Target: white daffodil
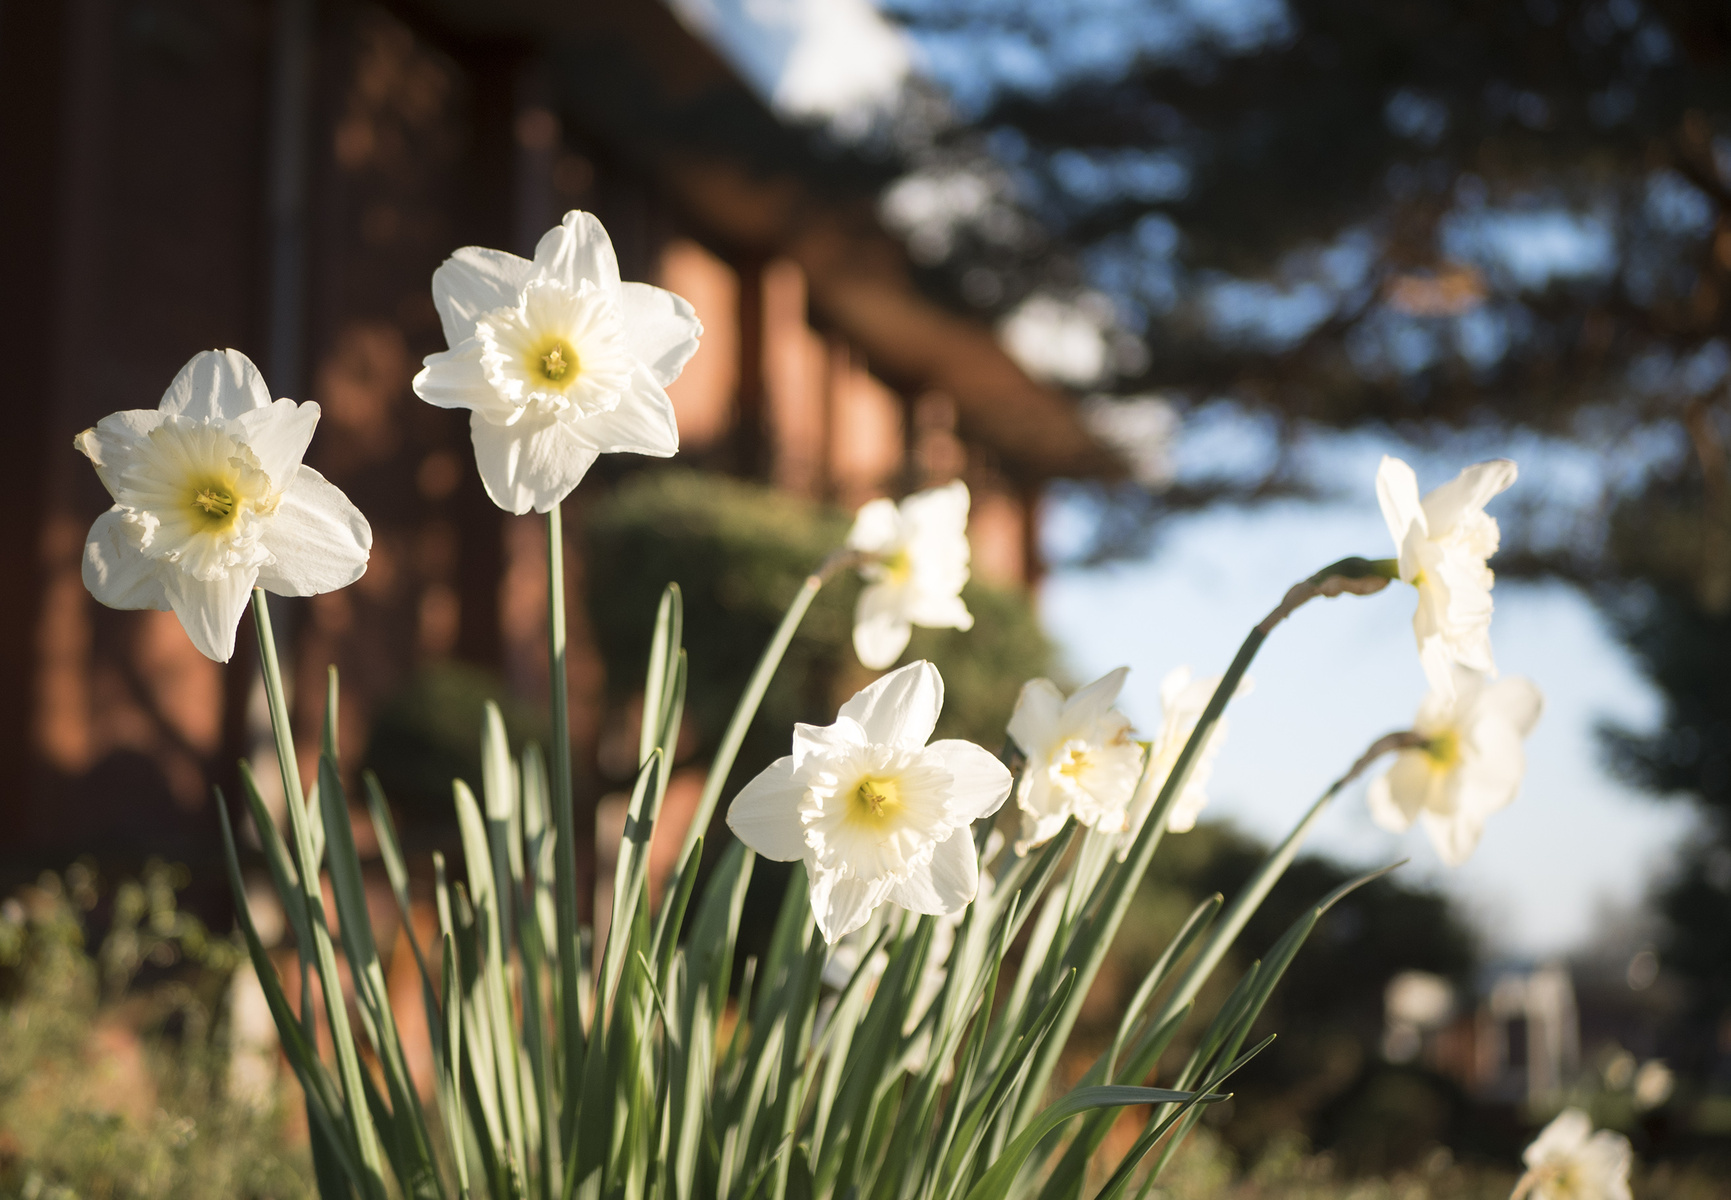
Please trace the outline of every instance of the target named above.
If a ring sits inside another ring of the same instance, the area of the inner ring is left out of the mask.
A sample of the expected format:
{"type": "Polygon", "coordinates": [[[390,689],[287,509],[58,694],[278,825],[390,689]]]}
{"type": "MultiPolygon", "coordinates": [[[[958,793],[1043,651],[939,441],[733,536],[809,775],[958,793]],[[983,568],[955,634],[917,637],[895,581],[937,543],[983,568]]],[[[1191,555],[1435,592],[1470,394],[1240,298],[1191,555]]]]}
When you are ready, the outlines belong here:
{"type": "Polygon", "coordinates": [[[1122,666],[1066,698],[1049,679],[1033,679],[1024,685],[1008,726],[1009,735],[1027,759],[1015,794],[1022,813],[1022,832],[1015,848],[1019,855],[1053,837],[1072,815],[1081,824],[1108,833],[1121,832],[1127,825],[1129,805],[1142,770],[1143,747],[1132,738],[1129,719],[1113,707],[1129,670],[1122,666]]]}
{"type": "Polygon", "coordinates": [[[512,513],[548,512],[573,490],[600,453],[623,451],[668,458],[679,448],[673,407],[665,391],[697,348],[701,326],[688,302],[656,286],[622,282],[612,245],[600,223],[590,214],[572,211],[538,243],[533,261],[482,247],[462,247],[434,272],[433,291],[449,350],[429,356],[412,384],[417,395],[434,406],[468,409],[479,474],[493,503],[512,513]]]}
{"type": "Polygon", "coordinates": [[[970,550],[966,535],[969,495],[966,485],[958,480],[946,486],[913,494],[898,504],[886,499],[871,500],[859,510],[846,545],[866,557],[860,571],[867,582],[857,601],[853,641],[860,663],[874,670],[890,667],[906,648],[914,626],[968,630],[974,622],[959,593],[969,578],[970,550]]]}
{"type": "Polygon", "coordinates": [[[1495,672],[1488,630],[1493,610],[1491,591],[1495,576],[1485,563],[1498,549],[1500,533],[1496,520],[1483,511],[1485,503],[1515,482],[1517,466],[1510,460],[1492,460],[1466,468],[1456,478],[1420,498],[1415,474],[1405,462],[1385,455],[1378,470],[1377,485],[1379,504],[1397,547],[1400,578],[1414,585],[1420,596],[1413,623],[1423,667],[1433,689],[1446,693],[1452,685],[1451,667],[1456,664],[1485,672],[1495,672]]]}
{"type": "MultiPolygon", "coordinates": [[[[1162,723],[1149,751],[1152,760],[1143,786],[1138,790],[1130,810],[1120,859],[1126,855],[1214,693],[1223,679],[1219,675],[1195,679],[1186,665],[1168,672],[1161,685],[1162,723]]],[[[1212,774],[1213,761],[1224,741],[1228,724],[1223,716],[1213,727],[1205,743],[1199,749],[1184,786],[1168,812],[1166,828],[1173,833],[1191,831],[1208,801],[1206,786],[1212,774]]],[[[1251,688],[1249,677],[1242,680],[1235,694],[1244,696],[1251,688]]]]}
{"type": "Polygon", "coordinates": [[[1011,778],[1005,766],[984,749],[959,739],[927,743],[942,707],[943,683],[934,665],[920,661],[884,676],[844,703],[833,726],[796,725],[792,755],[777,760],[743,788],[728,810],[728,825],[745,844],[769,859],[805,862],[817,924],[829,944],[861,926],[885,901],[925,915],[954,913],[975,899],[980,869],[969,825],[997,811],[1009,793],[1011,778]]]}
{"type": "Polygon", "coordinates": [[[1528,1169],[1516,1187],[1511,1200],[1631,1200],[1632,1146],[1626,1137],[1608,1130],[1594,1131],[1590,1116],[1579,1108],[1568,1108],[1555,1118],[1525,1151],[1522,1158],[1528,1169]]]}
{"type": "Polygon", "coordinates": [[[1451,694],[1433,690],[1422,703],[1412,729],[1427,740],[1423,746],[1401,751],[1389,771],[1372,783],[1367,793],[1373,819],[1384,828],[1399,833],[1421,818],[1440,858],[1451,867],[1463,864],[1477,846],[1486,817],[1513,801],[1524,771],[1523,741],[1541,715],[1542,695],[1532,682],[1519,676],[1493,682],[1479,672],[1456,667],[1451,694]]]}
{"type": "Polygon", "coordinates": [[[97,600],[112,608],[173,610],[198,650],[223,663],[232,656],[238,622],[254,585],[281,595],[313,595],[355,582],[365,571],[372,539],[367,521],[342,492],[301,461],[320,415],[318,404],[272,399],[254,363],[235,350],[200,352],[181,369],[156,409],[117,412],[76,436],[74,446],[90,459],[115,504],[93,524],[85,544],[83,583],[97,600]]]}

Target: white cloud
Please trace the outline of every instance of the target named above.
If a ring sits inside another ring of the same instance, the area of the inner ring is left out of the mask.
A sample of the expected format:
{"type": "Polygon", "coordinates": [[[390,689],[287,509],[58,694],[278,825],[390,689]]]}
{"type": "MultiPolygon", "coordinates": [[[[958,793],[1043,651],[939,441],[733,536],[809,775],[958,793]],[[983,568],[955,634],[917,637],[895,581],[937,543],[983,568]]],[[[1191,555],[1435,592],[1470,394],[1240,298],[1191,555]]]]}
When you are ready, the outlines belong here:
{"type": "Polygon", "coordinates": [[[667,0],[680,18],[719,50],[778,112],[789,118],[827,120],[841,132],[860,131],[876,117],[894,107],[912,65],[909,44],[899,30],[884,20],[867,0],[667,0]]]}
{"type": "Polygon", "coordinates": [[[1084,386],[1097,382],[1107,371],[1109,360],[1108,334],[1113,326],[1110,301],[1095,293],[1086,293],[1071,302],[1047,293],[1036,292],[1021,303],[1000,325],[999,338],[1008,352],[1029,374],[1074,386],[1084,386]]]}

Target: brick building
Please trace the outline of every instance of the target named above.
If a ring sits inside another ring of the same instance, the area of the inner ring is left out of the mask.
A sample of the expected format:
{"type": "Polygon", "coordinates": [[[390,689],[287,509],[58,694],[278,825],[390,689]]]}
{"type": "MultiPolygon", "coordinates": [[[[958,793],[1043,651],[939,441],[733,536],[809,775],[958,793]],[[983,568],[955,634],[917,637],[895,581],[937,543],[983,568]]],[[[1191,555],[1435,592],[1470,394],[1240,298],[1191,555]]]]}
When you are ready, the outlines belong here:
{"type": "MultiPolygon", "coordinates": [[[[0,734],[9,780],[0,794],[0,883],[83,852],[203,859],[212,850],[211,784],[231,785],[259,704],[247,629],[230,670],[201,658],[168,613],[118,613],[96,606],[79,582],[83,535],[108,500],[70,438],[111,410],[153,406],[179,366],[198,349],[233,345],[257,360],[275,394],[319,401],[324,415],[309,458],[367,513],[377,538],[370,570],[354,588],[284,607],[297,673],[296,722],[315,730],[326,661],[342,668],[344,743],[361,745],[374,705],[420,663],[449,657],[497,668],[524,697],[546,694],[540,519],[504,515],[486,501],[472,467],[464,416],[418,403],[408,385],[423,355],[443,347],[427,281],[448,251],[470,242],[525,252],[571,206],[597,211],[615,238],[625,277],[653,280],[691,299],[708,329],[702,348],[673,390],[686,461],[765,480],[794,493],[848,504],[960,476],[975,490],[976,571],[989,579],[1032,583],[1039,573],[1032,518],[1046,480],[1116,473],[1118,462],[1083,429],[1068,398],[1027,378],[980,323],[926,299],[872,208],[882,166],[816,150],[808,133],[782,125],[711,49],[650,0],[594,0],[586,5],[468,0],[72,0],[0,7],[0,206],[6,221],[4,462],[0,486],[15,551],[0,606],[0,734]]],[[[601,683],[595,658],[576,653],[572,663],[573,731],[580,745],[593,743],[601,683]]],[[[607,485],[601,472],[567,505],[579,526],[586,491],[607,485]]]]}

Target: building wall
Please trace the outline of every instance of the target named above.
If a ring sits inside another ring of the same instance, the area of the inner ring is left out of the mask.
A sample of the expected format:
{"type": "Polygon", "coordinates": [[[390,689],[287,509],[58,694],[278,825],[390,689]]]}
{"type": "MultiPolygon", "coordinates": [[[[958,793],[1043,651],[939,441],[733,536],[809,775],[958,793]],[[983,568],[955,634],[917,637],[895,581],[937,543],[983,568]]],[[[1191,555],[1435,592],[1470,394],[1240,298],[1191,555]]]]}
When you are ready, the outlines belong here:
{"type": "MultiPolygon", "coordinates": [[[[525,46],[450,40],[372,5],[339,0],[187,0],[170,6],[71,0],[28,14],[0,5],[0,87],[22,105],[0,112],[0,161],[31,164],[27,189],[4,189],[6,211],[29,223],[35,289],[8,288],[21,373],[8,385],[17,436],[0,440],[5,494],[27,518],[31,550],[4,618],[11,761],[32,763],[29,779],[0,795],[0,875],[25,873],[87,851],[207,860],[215,851],[211,785],[237,790],[236,758],[258,750],[260,709],[249,618],[229,670],[201,658],[168,613],[115,613],[92,602],[78,577],[84,532],[109,501],[70,438],[113,409],[153,406],[176,371],[196,350],[232,345],[256,358],[276,393],[319,402],[323,419],[307,460],[352,496],[375,530],[371,567],[352,589],[272,608],[278,631],[294,647],[293,708],[306,772],[323,709],[325,664],[340,668],[344,753],[357,759],[378,707],[426,665],[459,660],[500,672],[511,692],[538,701],[547,694],[543,520],[504,515],[486,501],[472,466],[465,416],[419,403],[409,386],[423,356],[444,347],[428,286],[433,269],[454,247],[472,242],[530,252],[536,237],[570,206],[594,209],[613,233],[626,276],[652,279],[692,300],[707,326],[703,346],[672,390],[688,462],[754,474],[799,495],[846,505],[962,476],[975,489],[975,562],[982,578],[1028,580],[1026,498],[956,432],[954,404],[890,387],[858,350],[813,317],[802,270],[790,260],[748,258],[700,241],[670,202],[552,114],[544,70],[525,46]]],[[[581,627],[583,572],[574,532],[568,542],[573,734],[581,747],[596,744],[602,679],[581,627]]],[[[566,509],[573,530],[593,489],[580,489],[566,509]]]]}

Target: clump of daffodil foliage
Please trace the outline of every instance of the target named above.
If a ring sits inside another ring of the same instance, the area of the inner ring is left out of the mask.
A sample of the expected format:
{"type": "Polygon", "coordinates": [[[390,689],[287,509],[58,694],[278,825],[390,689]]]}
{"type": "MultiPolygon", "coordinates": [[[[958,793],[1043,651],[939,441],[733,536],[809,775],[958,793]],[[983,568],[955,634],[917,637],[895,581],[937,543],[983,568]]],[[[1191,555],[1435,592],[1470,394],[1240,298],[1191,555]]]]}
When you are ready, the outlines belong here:
{"type": "MultiPolygon", "coordinates": [[[[154,409],[117,412],[77,439],[115,501],[87,542],[86,584],[114,607],[172,609],[202,652],[226,661],[249,587],[288,823],[282,829],[243,763],[244,796],[300,959],[298,997],[291,997],[254,928],[227,803],[217,803],[246,947],[304,1097],[318,1188],[323,1197],[534,1197],[538,1200],[979,1200],[1143,1197],[1238,1070],[1266,1045],[1249,1037],[1284,974],[1325,912],[1382,872],[1340,882],[1262,946],[1239,942],[1333,798],[1381,758],[1397,757],[1371,795],[1373,816],[1391,829],[1420,823],[1448,863],[1464,860],[1517,790],[1538,690],[1494,673],[1489,637],[1497,524],[1483,506],[1516,478],[1512,462],[1479,463],[1421,497],[1411,468],[1386,458],[1377,486],[1397,558],[1342,558],[1288,588],[1219,674],[1167,671],[1157,724],[1141,733],[1116,705],[1127,667],[1068,693],[1051,681],[1027,620],[988,622],[994,594],[972,586],[966,481],[866,502],[848,523],[744,490],[670,475],[597,514],[585,583],[603,650],[636,740],[634,776],[613,870],[588,906],[577,895],[561,505],[603,453],[676,454],[678,428],[667,392],[702,335],[693,306],[658,287],[625,281],[600,222],[574,211],[540,239],[532,259],[474,246],[455,251],[431,281],[449,349],[429,357],[413,386],[426,403],[468,411],[479,476],[500,509],[543,514],[548,558],[549,747],[513,746],[498,708],[485,708],[476,779],[451,783],[462,863],[435,858],[437,938],[402,924],[421,979],[418,1033],[434,1067],[431,1097],[418,1088],[375,941],[342,762],[333,671],[315,777],[303,781],[265,591],[305,596],[346,586],[365,571],[372,538],[364,516],[302,461],[318,409],[271,397],[253,364],[234,351],[196,356],[154,409]],[[1371,743],[1232,894],[1203,898],[1158,952],[1076,1079],[1059,1076],[1083,1009],[1162,842],[1194,828],[1233,702],[1262,643],[1311,599],[1378,594],[1398,579],[1418,592],[1414,634],[1433,693],[1414,722],[1371,743]],[[704,783],[662,820],[689,713],[702,734],[704,783]],[[743,907],[760,858],[788,864],[779,912],[760,921],[743,907]],[[981,661],[1010,664],[1025,682],[1011,695],[981,661]],[[1130,1138],[1106,1137],[1126,1111],[1130,1138]]],[[[392,892],[409,917],[409,873],[385,789],[369,774],[362,789],[392,892]]],[[[1581,1130],[1530,1152],[1528,1190],[1536,1197],[1574,1168],[1581,1130]]]]}

